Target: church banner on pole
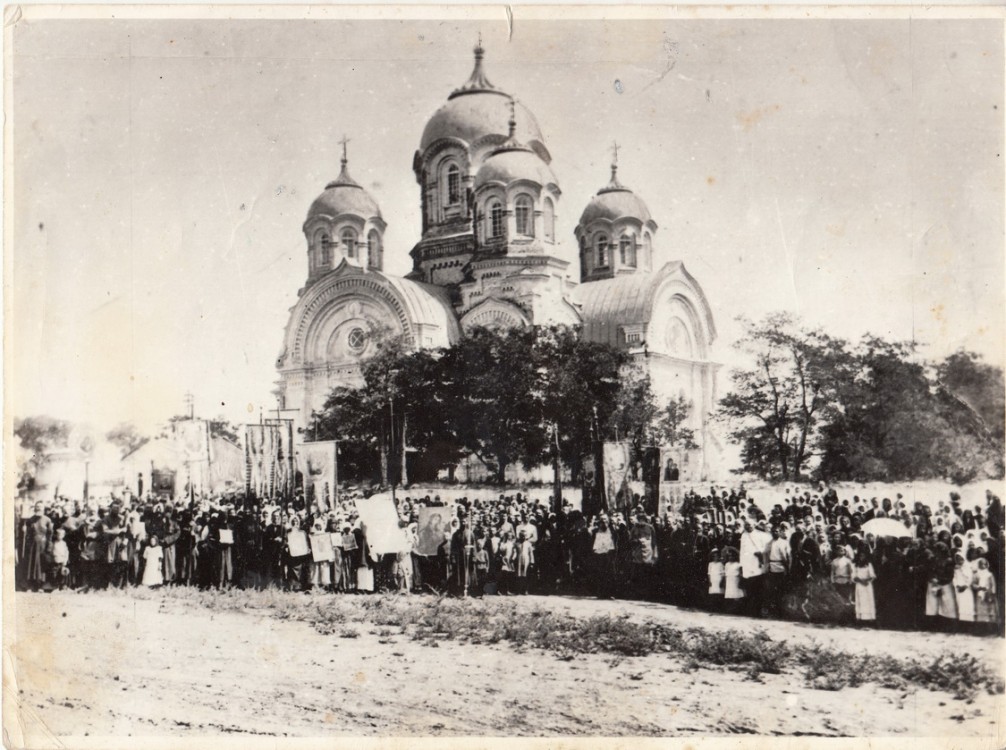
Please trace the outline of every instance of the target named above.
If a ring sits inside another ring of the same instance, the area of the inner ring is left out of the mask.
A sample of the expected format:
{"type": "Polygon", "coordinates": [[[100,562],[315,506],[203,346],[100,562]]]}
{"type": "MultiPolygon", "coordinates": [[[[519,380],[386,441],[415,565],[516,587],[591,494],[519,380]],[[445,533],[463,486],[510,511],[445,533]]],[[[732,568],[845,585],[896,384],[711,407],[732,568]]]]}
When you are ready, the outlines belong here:
{"type": "Polygon", "coordinates": [[[632,478],[631,473],[631,467],[630,444],[623,442],[604,442],[603,447],[603,476],[605,484],[605,491],[609,512],[626,510],[631,505],[632,493],[629,483],[632,478]]]}
{"type": "Polygon", "coordinates": [[[337,469],[337,441],[332,440],[304,443],[300,444],[298,448],[298,463],[303,476],[305,495],[311,487],[314,498],[325,511],[335,498],[335,488],[338,482],[337,469]],[[329,494],[326,497],[326,487],[329,494]]]}

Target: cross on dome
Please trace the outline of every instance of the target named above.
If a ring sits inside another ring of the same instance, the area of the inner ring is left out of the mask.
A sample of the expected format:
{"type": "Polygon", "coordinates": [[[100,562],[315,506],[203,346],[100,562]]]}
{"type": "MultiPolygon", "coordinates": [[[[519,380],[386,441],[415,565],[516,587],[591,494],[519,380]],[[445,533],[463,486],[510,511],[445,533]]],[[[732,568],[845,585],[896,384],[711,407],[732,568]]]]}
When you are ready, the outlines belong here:
{"type": "Polygon", "coordinates": [[[348,173],[348,161],[347,146],[351,139],[345,135],[337,142],[342,146],[341,169],[337,179],[326,185],[326,189],[340,186],[361,187],[348,173]]]}
{"type": "Polygon", "coordinates": [[[619,190],[626,190],[626,188],[618,182],[617,178],[618,160],[618,153],[620,146],[617,142],[613,140],[611,149],[612,151],[611,176],[610,183],[598,192],[600,193],[609,192],[619,190]]]}
{"type": "Polygon", "coordinates": [[[502,93],[489,81],[484,72],[483,67],[484,50],[482,46],[481,32],[479,32],[478,43],[474,50],[474,68],[468,80],[448,97],[449,100],[465,94],[481,92],[487,92],[502,93]]]}
{"type": "Polygon", "coordinates": [[[347,144],[351,141],[344,133],[342,139],[338,141],[342,146],[342,157],[341,162],[343,167],[347,166],[348,161],[347,152],[347,144]]]}

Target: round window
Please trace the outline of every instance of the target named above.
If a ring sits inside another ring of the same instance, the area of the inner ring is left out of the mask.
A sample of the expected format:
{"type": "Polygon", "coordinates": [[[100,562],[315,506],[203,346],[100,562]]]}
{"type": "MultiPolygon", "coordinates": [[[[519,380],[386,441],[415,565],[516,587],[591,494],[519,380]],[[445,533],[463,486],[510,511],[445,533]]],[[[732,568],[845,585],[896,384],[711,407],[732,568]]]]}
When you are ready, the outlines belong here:
{"type": "Polygon", "coordinates": [[[348,349],[354,354],[359,355],[366,348],[367,340],[367,333],[361,328],[357,327],[352,329],[349,333],[347,339],[348,349]]]}

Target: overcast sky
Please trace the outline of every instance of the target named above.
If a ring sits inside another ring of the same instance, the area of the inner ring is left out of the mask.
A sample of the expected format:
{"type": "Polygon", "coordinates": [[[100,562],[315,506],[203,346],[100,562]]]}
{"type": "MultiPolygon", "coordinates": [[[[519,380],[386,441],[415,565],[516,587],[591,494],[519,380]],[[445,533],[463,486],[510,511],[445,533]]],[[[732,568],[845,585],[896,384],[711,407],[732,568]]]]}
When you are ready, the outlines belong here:
{"type": "Polygon", "coordinates": [[[9,407],[17,416],[43,412],[105,427],[127,419],[145,427],[182,410],[185,391],[195,393],[197,413],[243,421],[274,405],[271,393],[286,317],[308,272],[302,222],[311,202],[338,171],[340,135],[349,135],[350,173],[374,195],[386,217],[386,270],[404,275],[420,230],[419,191],[410,166],[426,121],[470,72],[476,34],[483,32],[488,78],[536,113],[562,190],[556,229],[575,265],[573,229],[584,204],[607,181],[611,141],[619,141],[620,180],[646,200],[657,223],[656,261],[681,259],[703,287],[717,318],[716,360],[729,364],[739,316],[788,309],[838,335],[916,339],[933,358],[965,346],[1000,364],[1004,353],[1003,27],[1001,21],[741,21],[529,22],[518,14],[510,41],[504,22],[276,21],[21,21],[14,32],[12,253],[9,407]]]}

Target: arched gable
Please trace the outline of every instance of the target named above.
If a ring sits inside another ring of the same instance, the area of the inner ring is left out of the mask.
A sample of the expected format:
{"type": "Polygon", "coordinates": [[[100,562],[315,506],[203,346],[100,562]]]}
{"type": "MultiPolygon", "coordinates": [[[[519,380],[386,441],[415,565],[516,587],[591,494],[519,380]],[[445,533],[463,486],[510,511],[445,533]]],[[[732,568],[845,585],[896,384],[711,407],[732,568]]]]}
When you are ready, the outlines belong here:
{"type": "Polygon", "coordinates": [[[374,270],[363,270],[344,261],[335,270],[308,289],[292,311],[285,338],[284,352],[278,364],[282,368],[318,365],[362,358],[372,353],[371,343],[361,346],[360,331],[370,343],[378,332],[405,335],[418,347],[447,346],[458,338],[458,327],[445,293],[441,290],[404,279],[388,277],[374,270]]]}
{"type": "Polygon", "coordinates": [[[508,328],[523,327],[531,325],[531,320],[520,307],[509,301],[493,297],[480,302],[461,317],[460,322],[461,329],[466,332],[476,327],[497,328],[508,328]]]}

